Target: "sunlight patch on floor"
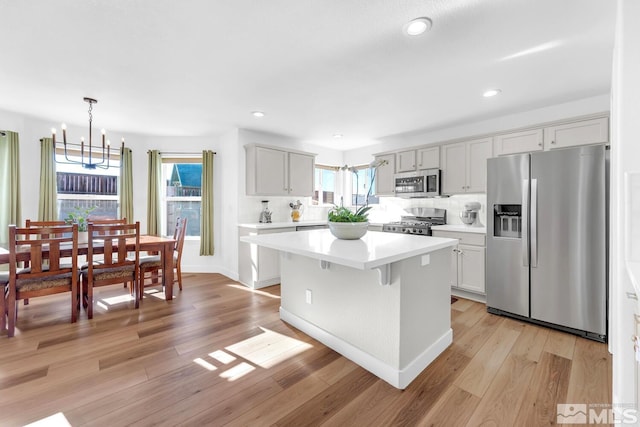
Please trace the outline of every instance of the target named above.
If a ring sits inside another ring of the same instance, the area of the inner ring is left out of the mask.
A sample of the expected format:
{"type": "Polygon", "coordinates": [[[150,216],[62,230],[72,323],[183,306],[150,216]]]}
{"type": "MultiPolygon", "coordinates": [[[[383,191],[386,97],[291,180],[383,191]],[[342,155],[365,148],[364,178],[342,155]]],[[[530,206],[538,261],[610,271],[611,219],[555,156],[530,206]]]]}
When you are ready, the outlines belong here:
{"type": "Polygon", "coordinates": [[[214,371],[217,370],[217,367],[206,361],[201,358],[197,358],[192,361],[210,371],[214,371]]]}
{"type": "MultiPolygon", "coordinates": [[[[101,302],[106,305],[111,306],[123,303],[132,301],[135,299],[133,295],[127,294],[123,294],[125,295],[121,295],[112,297],[104,297],[99,300],[98,302],[99,306],[101,302]]],[[[102,308],[108,309],[106,306],[102,308]]]]}
{"type": "Polygon", "coordinates": [[[229,381],[234,381],[255,370],[256,368],[248,363],[243,362],[221,373],[220,377],[227,379],[229,381]]]}
{"type": "Polygon", "coordinates": [[[221,350],[217,350],[209,354],[209,356],[223,364],[228,364],[236,360],[236,357],[233,356],[221,350]]]}
{"type": "Polygon", "coordinates": [[[263,368],[267,369],[287,359],[312,348],[312,345],[304,342],[261,327],[263,333],[227,347],[225,349],[263,368]]]}
{"type": "Polygon", "coordinates": [[[62,412],[60,412],[55,414],[37,421],[33,423],[27,425],[24,427],[70,427],[72,426],[66,418],[62,412]]]}
{"type": "Polygon", "coordinates": [[[210,371],[222,369],[222,365],[231,365],[218,375],[229,381],[234,381],[259,368],[268,369],[313,347],[312,345],[294,338],[260,327],[262,333],[229,346],[222,350],[216,350],[208,354],[210,361],[202,358],[195,358],[193,362],[210,371]]]}
{"type": "Polygon", "coordinates": [[[276,299],[280,299],[281,297],[277,295],[270,294],[270,293],[254,289],[251,289],[245,286],[236,284],[230,284],[226,286],[228,286],[237,289],[264,296],[276,299]]]}

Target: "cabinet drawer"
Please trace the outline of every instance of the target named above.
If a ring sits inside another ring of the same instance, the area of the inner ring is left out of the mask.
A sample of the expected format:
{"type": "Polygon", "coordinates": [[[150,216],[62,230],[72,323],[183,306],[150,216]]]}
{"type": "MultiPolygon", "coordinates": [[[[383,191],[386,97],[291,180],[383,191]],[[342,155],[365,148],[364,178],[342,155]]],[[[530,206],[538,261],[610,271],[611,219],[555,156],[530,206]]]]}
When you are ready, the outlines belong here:
{"type": "Polygon", "coordinates": [[[484,234],[459,232],[433,230],[431,234],[435,237],[442,237],[447,238],[458,239],[460,244],[472,245],[481,246],[485,246],[486,237],[484,234]]]}

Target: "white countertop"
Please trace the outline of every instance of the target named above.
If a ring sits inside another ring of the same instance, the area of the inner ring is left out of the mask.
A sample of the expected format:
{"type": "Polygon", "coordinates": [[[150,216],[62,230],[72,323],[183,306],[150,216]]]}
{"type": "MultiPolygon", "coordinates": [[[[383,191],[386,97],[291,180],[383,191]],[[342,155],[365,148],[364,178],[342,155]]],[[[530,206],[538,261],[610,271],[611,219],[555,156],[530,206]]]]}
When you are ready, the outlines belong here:
{"type": "Polygon", "coordinates": [[[461,232],[482,234],[486,234],[486,227],[482,226],[483,227],[475,226],[469,226],[462,224],[449,224],[445,225],[431,226],[432,230],[444,231],[461,232]]]}
{"type": "Polygon", "coordinates": [[[238,227],[254,229],[273,229],[277,228],[298,227],[306,226],[323,225],[327,225],[327,220],[304,220],[299,222],[287,221],[282,222],[262,223],[247,223],[239,224],[238,227]]]}
{"type": "Polygon", "coordinates": [[[328,229],[326,230],[317,230],[279,233],[253,236],[244,236],[239,239],[244,242],[254,243],[265,247],[334,263],[363,270],[370,269],[419,255],[426,254],[441,249],[457,245],[458,241],[454,239],[393,233],[368,231],[361,239],[353,240],[341,240],[334,237],[328,229]]]}

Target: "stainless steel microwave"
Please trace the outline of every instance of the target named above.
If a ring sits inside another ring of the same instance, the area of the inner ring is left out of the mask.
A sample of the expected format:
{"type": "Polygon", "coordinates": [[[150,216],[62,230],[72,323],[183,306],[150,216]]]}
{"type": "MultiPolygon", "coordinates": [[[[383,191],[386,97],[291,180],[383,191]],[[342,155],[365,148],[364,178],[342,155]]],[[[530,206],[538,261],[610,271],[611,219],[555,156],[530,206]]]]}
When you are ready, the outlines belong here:
{"type": "Polygon", "coordinates": [[[441,174],[439,169],[429,169],[425,170],[420,170],[413,172],[398,173],[394,176],[395,184],[395,193],[397,197],[411,198],[430,197],[440,196],[440,182],[441,174]]]}

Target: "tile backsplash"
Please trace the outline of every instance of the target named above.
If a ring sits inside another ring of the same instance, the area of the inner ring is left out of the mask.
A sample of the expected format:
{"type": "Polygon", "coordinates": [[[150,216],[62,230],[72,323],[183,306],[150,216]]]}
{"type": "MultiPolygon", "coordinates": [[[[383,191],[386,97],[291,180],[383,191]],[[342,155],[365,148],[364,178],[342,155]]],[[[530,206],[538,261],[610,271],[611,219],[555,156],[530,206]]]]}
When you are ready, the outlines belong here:
{"type": "MultiPolygon", "coordinates": [[[[465,195],[456,195],[444,198],[431,198],[405,199],[393,197],[380,197],[380,202],[372,208],[369,214],[369,221],[373,223],[385,223],[399,220],[402,215],[411,215],[409,208],[426,207],[447,209],[447,224],[463,224],[458,215],[464,209],[464,205],[469,202],[479,202],[481,206],[479,217],[481,225],[486,225],[486,194],[467,194],[465,195]]],[[[239,223],[254,223],[258,222],[262,206],[261,200],[269,200],[269,209],[272,213],[272,222],[286,222],[291,221],[289,203],[300,200],[304,206],[302,220],[321,220],[326,219],[330,206],[317,206],[311,205],[311,197],[275,197],[246,197],[239,218],[239,223]]]]}
{"type": "Polygon", "coordinates": [[[482,205],[479,214],[480,225],[485,226],[487,217],[486,204],[486,194],[466,194],[464,195],[456,195],[444,198],[431,198],[405,199],[393,197],[381,197],[379,205],[370,211],[370,222],[379,223],[384,223],[399,220],[402,215],[411,215],[409,208],[427,207],[443,209],[447,209],[447,224],[462,224],[459,215],[464,209],[465,204],[471,202],[478,202],[482,205]]]}

